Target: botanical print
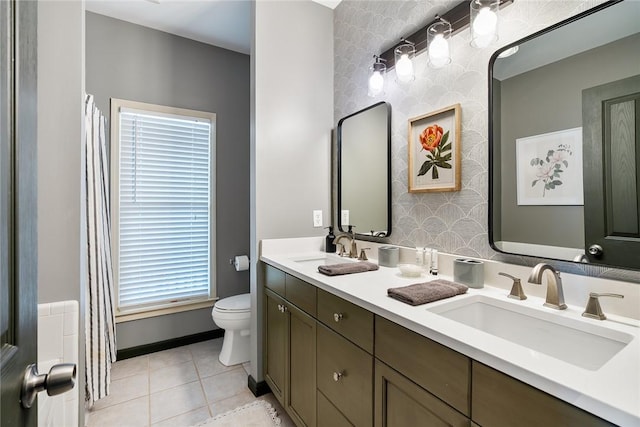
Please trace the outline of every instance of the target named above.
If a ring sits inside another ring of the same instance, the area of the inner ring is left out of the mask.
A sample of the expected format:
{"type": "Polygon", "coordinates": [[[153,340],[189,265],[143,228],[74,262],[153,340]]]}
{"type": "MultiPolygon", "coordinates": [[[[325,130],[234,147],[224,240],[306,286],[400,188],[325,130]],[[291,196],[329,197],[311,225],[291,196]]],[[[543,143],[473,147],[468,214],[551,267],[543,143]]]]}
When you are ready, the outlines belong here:
{"type": "Polygon", "coordinates": [[[460,128],[460,106],[458,104],[421,116],[409,119],[409,173],[408,182],[409,192],[426,192],[459,191],[461,186],[460,181],[461,172],[460,165],[461,161],[460,128]]]}
{"type": "Polygon", "coordinates": [[[517,205],[583,205],[582,134],[582,127],[516,139],[517,198],[517,205]]]}
{"type": "Polygon", "coordinates": [[[423,149],[427,151],[426,155],[427,159],[422,165],[418,173],[418,177],[424,175],[431,170],[431,178],[436,181],[439,177],[438,168],[451,169],[452,167],[450,162],[452,158],[451,148],[452,144],[448,142],[450,131],[448,130],[443,135],[443,128],[436,124],[426,128],[420,135],[420,141],[423,149]]]}
{"type": "Polygon", "coordinates": [[[531,184],[534,188],[538,183],[542,183],[542,197],[545,197],[547,190],[551,191],[563,184],[561,177],[564,171],[562,167],[567,168],[569,167],[568,157],[572,155],[571,145],[559,144],[557,149],[548,151],[544,160],[538,157],[533,158],[530,163],[531,166],[536,168],[536,178],[531,184]]]}

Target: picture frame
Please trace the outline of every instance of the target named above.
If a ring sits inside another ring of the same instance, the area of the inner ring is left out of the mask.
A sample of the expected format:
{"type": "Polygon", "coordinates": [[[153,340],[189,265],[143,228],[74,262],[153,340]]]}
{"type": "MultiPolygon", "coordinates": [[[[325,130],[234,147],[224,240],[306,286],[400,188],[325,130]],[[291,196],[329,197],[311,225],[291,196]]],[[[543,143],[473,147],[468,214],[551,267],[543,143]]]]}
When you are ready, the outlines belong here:
{"type": "Polygon", "coordinates": [[[421,116],[409,119],[408,142],[408,193],[460,191],[461,187],[461,108],[459,103],[421,116]]]}
{"type": "Polygon", "coordinates": [[[516,139],[517,205],[584,205],[583,184],[583,170],[582,127],[575,128],[535,135],[516,139]]]}

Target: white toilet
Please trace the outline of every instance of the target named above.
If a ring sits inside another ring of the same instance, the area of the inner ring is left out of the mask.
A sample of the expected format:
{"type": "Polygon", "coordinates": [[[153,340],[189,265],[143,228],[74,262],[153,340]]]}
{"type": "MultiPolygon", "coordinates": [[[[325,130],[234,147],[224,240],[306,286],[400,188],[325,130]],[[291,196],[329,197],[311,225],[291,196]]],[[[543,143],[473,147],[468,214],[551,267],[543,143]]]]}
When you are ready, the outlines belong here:
{"type": "Polygon", "coordinates": [[[250,360],[250,293],[225,298],[217,301],[212,310],[212,316],[213,320],[218,327],[225,330],[222,349],[219,356],[219,360],[223,365],[228,366],[246,362],[250,360]]]}

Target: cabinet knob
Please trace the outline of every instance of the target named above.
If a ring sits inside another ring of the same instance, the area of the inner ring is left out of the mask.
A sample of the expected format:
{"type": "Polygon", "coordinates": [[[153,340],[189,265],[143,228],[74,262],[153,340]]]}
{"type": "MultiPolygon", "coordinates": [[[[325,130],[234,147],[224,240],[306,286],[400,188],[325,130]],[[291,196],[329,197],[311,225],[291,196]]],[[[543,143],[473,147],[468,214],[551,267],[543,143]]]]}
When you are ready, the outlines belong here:
{"type": "Polygon", "coordinates": [[[341,319],[342,321],[343,315],[342,313],[341,313],[334,313],[334,321],[336,322],[340,322],[341,319]]]}
{"type": "Polygon", "coordinates": [[[342,372],[334,372],[333,375],[333,380],[336,382],[338,382],[344,375],[345,374],[341,371],[342,372]]]}
{"type": "Polygon", "coordinates": [[[281,313],[285,313],[287,311],[287,307],[285,305],[279,304],[278,305],[278,309],[281,313]]]}
{"type": "Polygon", "coordinates": [[[594,245],[589,246],[588,251],[590,255],[598,257],[603,255],[603,249],[600,245],[596,244],[592,244],[594,245]]]}

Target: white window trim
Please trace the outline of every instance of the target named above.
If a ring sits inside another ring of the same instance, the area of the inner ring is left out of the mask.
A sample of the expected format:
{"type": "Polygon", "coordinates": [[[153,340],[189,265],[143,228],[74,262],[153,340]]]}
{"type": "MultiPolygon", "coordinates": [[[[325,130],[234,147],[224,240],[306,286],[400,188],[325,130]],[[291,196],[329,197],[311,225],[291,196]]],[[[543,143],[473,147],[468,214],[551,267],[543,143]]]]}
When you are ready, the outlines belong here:
{"type": "Polygon", "coordinates": [[[110,187],[111,231],[111,241],[114,288],[116,299],[116,323],[198,309],[212,306],[217,299],[216,276],[216,203],[216,166],[216,114],[208,112],[159,105],[113,98],[111,99],[110,154],[110,163],[111,183],[110,187]],[[167,114],[206,119],[212,123],[210,138],[210,194],[209,211],[210,215],[209,226],[210,245],[209,274],[209,293],[208,297],[170,303],[123,309],[118,308],[119,292],[119,210],[120,144],[119,112],[122,108],[130,110],[138,110],[156,113],[160,115],[167,114]]]}

